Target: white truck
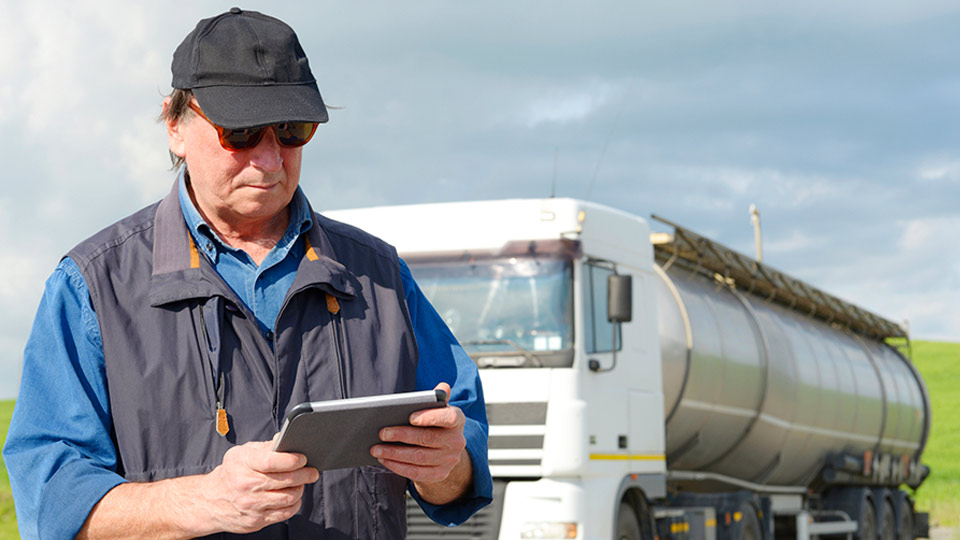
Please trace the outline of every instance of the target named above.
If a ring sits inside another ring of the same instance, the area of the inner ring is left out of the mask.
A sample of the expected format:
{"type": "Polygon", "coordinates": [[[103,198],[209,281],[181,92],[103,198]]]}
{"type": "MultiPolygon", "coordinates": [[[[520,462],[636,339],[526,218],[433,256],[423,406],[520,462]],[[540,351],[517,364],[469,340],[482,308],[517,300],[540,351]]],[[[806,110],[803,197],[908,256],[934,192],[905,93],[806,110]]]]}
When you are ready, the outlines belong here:
{"type": "Polygon", "coordinates": [[[806,538],[835,535],[871,540],[905,540],[927,535],[927,515],[915,512],[908,488],[916,489],[930,471],[919,461],[931,427],[929,400],[921,377],[903,353],[910,341],[901,327],[672,223],[663,222],[668,231],[651,234],[648,221],[608,207],[571,199],[555,198],[382,207],[328,212],[329,217],[354,224],[395,245],[426,294],[479,367],[487,405],[490,467],[495,481],[495,502],[461,527],[447,529],[431,524],[412,502],[408,512],[408,538],[534,539],[741,539],[806,538]]]}

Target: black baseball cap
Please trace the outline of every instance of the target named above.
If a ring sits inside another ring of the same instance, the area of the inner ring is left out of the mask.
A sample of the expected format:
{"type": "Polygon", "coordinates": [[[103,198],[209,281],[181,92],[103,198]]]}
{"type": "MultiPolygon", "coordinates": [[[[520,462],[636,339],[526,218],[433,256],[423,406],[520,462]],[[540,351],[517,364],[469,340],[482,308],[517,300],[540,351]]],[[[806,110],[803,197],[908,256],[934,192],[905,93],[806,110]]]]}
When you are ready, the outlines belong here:
{"type": "Polygon", "coordinates": [[[284,122],[327,122],[328,114],[305,54],[293,29],[278,19],[253,11],[247,11],[234,7],[228,12],[200,21],[174,52],[172,64],[172,87],[191,90],[204,114],[214,123],[226,128],[245,128],[284,122]]]}

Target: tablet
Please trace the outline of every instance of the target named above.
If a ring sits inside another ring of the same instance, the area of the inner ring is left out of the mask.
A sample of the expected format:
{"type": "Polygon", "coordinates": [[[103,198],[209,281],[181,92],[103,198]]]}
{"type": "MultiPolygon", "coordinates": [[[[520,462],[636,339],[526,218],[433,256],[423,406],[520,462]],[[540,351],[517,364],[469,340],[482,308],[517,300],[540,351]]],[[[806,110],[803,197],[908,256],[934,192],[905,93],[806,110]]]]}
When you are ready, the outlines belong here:
{"type": "Polygon", "coordinates": [[[292,408],[287,414],[273,450],[277,451],[302,453],[307,457],[308,465],[321,470],[327,470],[380,464],[377,459],[370,455],[370,448],[377,444],[403,444],[382,442],[378,433],[384,427],[409,425],[409,415],[416,411],[431,408],[444,407],[447,403],[447,394],[441,389],[356,398],[302,403],[292,408]]]}

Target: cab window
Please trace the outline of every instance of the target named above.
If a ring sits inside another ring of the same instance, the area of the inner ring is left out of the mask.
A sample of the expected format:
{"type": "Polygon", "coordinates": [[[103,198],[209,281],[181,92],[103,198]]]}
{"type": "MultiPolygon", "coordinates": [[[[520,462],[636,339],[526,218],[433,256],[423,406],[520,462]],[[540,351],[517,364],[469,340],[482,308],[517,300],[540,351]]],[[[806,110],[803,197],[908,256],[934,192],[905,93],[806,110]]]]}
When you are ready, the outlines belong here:
{"type": "MultiPolygon", "coordinates": [[[[614,274],[613,268],[593,263],[585,263],[584,267],[583,291],[584,305],[584,344],[586,353],[597,353],[610,352],[614,350],[613,324],[607,319],[608,277],[614,274]]],[[[621,331],[617,328],[616,350],[622,349],[621,331]]]]}

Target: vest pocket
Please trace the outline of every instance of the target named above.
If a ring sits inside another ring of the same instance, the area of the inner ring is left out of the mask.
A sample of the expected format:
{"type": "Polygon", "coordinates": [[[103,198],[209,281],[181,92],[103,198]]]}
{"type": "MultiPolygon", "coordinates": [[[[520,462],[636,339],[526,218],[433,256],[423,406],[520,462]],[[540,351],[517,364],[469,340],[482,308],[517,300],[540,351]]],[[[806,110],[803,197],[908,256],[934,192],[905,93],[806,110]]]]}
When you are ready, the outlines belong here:
{"type": "MultiPolygon", "coordinates": [[[[200,367],[199,380],[201,384],[197,385],[202,389],[210,416],[215,422],[216,416],[217,390],[216,386],[219,375],[219,365],[211,359],[210,340],[206,327],[208,322],[204,317],[204,303],[197,303],[190,308],[195,337],[198,356],[198,361],[194,364],[200,367]]],[[[219,331],[217,331],[217,344],[219,348],[219,331]]]]}

